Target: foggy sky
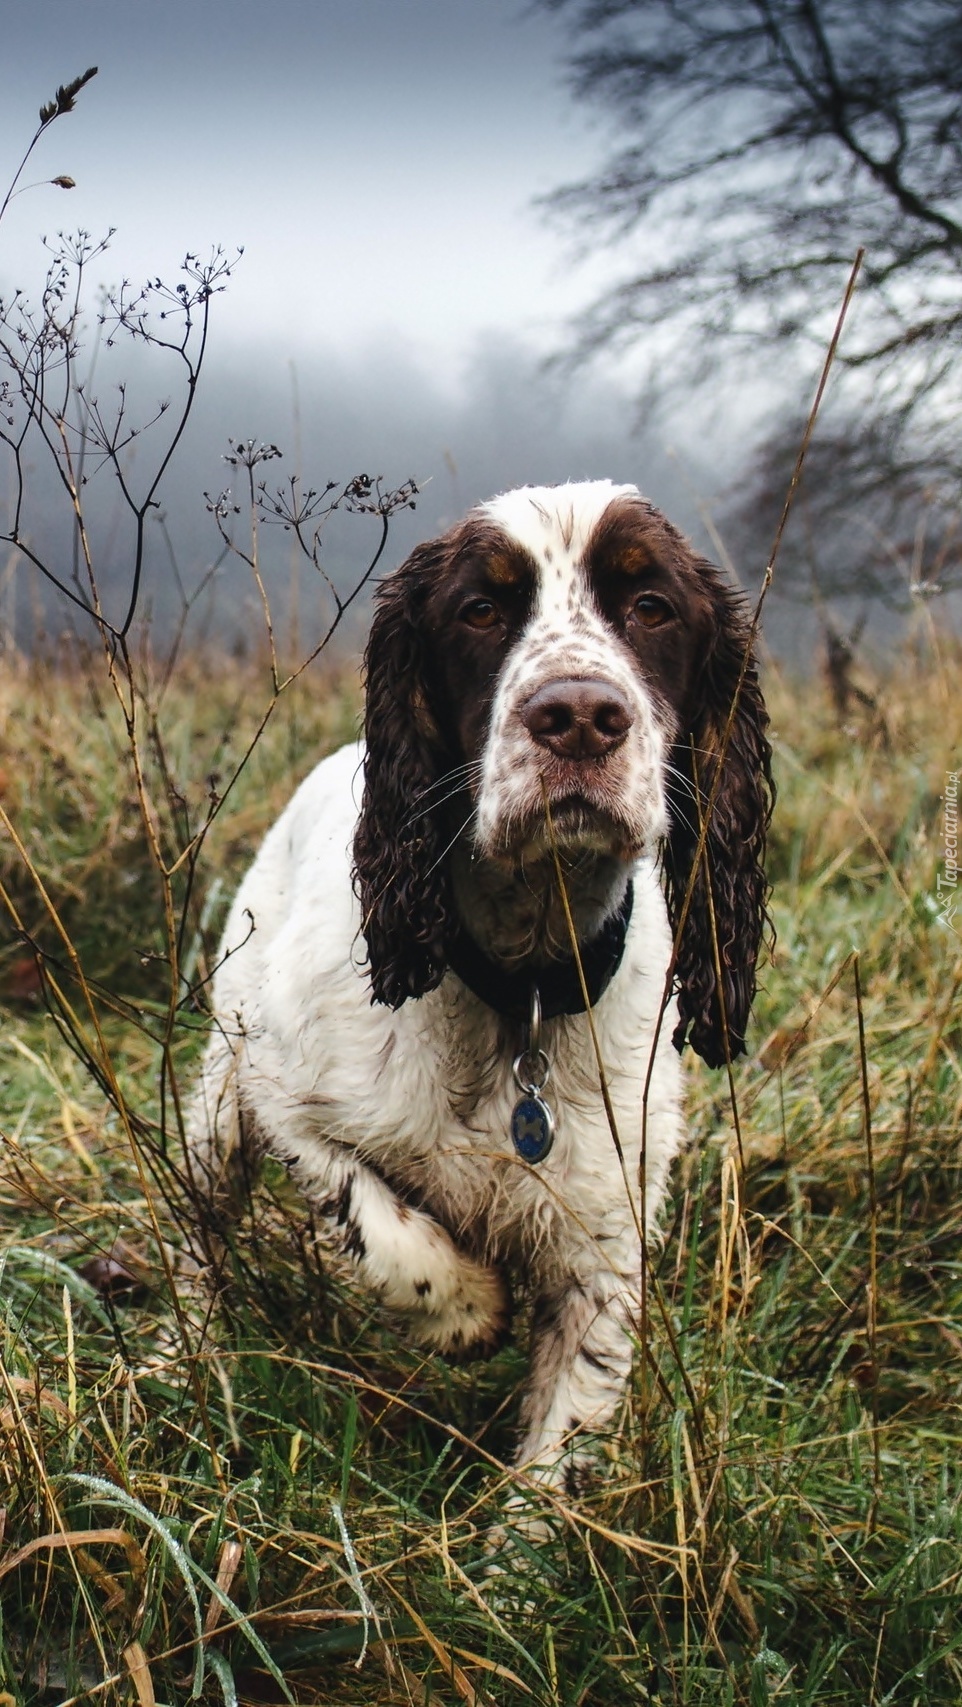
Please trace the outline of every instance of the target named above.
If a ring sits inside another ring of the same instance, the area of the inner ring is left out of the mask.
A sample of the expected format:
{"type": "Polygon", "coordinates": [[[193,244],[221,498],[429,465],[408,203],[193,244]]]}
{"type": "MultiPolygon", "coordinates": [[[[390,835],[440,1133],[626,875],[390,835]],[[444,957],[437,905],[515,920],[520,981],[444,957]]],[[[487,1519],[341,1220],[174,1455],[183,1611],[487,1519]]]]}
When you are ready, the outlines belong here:
{"type": "Polygon", "coordinates": [[[598,281],[598,264],[576,276],[562,242],[531,211],[532,198],[594,163],[600,141],[562,89],[560,24],[510,0],[278,0],[268,8],[251,0],[171,0],[152,8],[108,0],[47,0],[42,9],[6,8],[0,87],[0,161],[14,165],[55,87],[95,63],[100,73],[45,135],[25,176],[28,183],[67,173],[77,181],[73,192],[40,187],[16,198],[0,230],[0,280],[34,266],[36,238],[63,226],[117,231],[103,271],[106,283],[170,270],[188,248],[203,254],[215,243],[246,250],[224,315],[223,336],[230,342],[253,338],[283,359],[323,345],[361,351],[388,333],[454,381],[459,363],[480,332],[497,328],[546,344],[598,281]]]}
{"type": "MultiPolygon", "coordinates": [[[[117,227],[90,286],[176,276],[184,251],[244,248],[226,293],[215,302],[210,361],[192,425],[162,489],[164,518],[184,582],[194,582],[217,548],[202,494],[228,485],[227,435],[276,441],[286,453],[284,468],[316,484],[366,470],[396,484],[411,476],[423,487],[415,514],[397,518],[384,568],[474,503],[514,485],[591,477],[633,481],[709,550],[699,511],[731,483],[746,440],[752,400],[735,396],[682,403],[659,425],[639,420],[629,363],[575,376],[542,372],[542,356],[564,346],[566,319],[611,279],[612,258],[602,251],[579,264],[533,207],[534,198],[595,166],[606,138],[565,95],[561,24],[512,0],[277,0],[269,9],[253,0],[166,0],[162,7],[46,0],[43,9],[7,9],[0,80],[0,180],[8,181],[36,124],[38,105],[92,63],[100,73],[42,139],[15,198],[0,229],[0,293],[18,286],[39,297],[46,260],[40,237],[83,227],[97,237],[117,227]],[[61,192],[47,181],[65,172],[78,188],[61,192]]],[[[88,497],[111,596],[120,598],[130,563],[110,473],[88,497]]],[[[226,636],[249,618],[251,588],[230,563],[221,571],[214,623],[226,636]]],[[[345,585],[364,555],[364,522],[330,528],[329,569],[345,585]]],[[[135,380],[146,403],[168,395],[168,380],[127,352],[123,372],[101,363],[97,380],[106,400],[117,377],[135,380]]],[[[167,544],[153,537],[146,600],[162,616],[174,607],[167,544]]],[[[34,472],[35,528],[57,552],[70,550],[47,497],[46,475],[34,472]]],[[[25,570],[3,597],[21,632],[39,593],[25,570]]],[[[272,535],[263,550],[278,587],[290,586],[290,542],[272,535]]],[[[142,470],[153,455],[148,441],[131,453],[142,470]]],[[[762,564],[742,565],[747,586],[757,585],[762,564]]],[[[46,600],[44,621],[61,620],[46,600]]]]}
{"type": "MultiPolygon", "coordinates": [[[[160,509],[150,522],[144,603],[166,628],[180,608],[180,586],[194,588],[219,552],[219,539],[205,501],[229,489],[232,501],[245,506],[244,475],[225,459],[231,440],[276,445],[284,454],[257,469],[271,491],[297,474],[301,488],[343,484],[360,472],[382,477],[387,489],[413,478],[419,488],[415,510],[396,515],[381,568],[390,569],[418,542],[439,533],[473,505],[513,486],[605,477],[634,483],[709,549],[697,506],[718,484],[720,468],[701,465],[693,449],[671,455],[659,435],[639,429],[632,400],[608,379],[582,377],[575,386],[545,370],[536,353],[515,338],[491,335],[465,361],[463,390],[453,394],[389,340],[365,357],[319,353],[288,363],[240,365],[214,343],[186,436],[162,483],[160,509]]],[[[115,396],[109,361],[126,380],[128,419],[147,419],[160,395],[170,395],[172,409],[136,441],[124,458],[126,478],[135,497],[147,488],[173,425],[178,392],[158,354],[121,345],[97,370],[93,392],[106,412],[115,396]]],[[[83,498],[107,615],[116,621],[125,606],[132,558],[133,527],[110,467],[91,459],[83,498]]],[[[58,568],[70,561],[73,519],[37,446],[27,480],[26,537],[58,568]]],[[[261,622],[253,577],[237,558],[228,558],[218,572],[216,612],[206,631],[228,645],[241,633],[255,634],[261,622]]],[[[324,529],[323,567],[341,591],[350,588],[365,566],[379,530],[371,517],[336,517],[324,529]]],[[[39,608],[54,631],[78,619],[22,564],[16,598],[0,599],[0,620],[28,644],[39,608]]],[[[269,525],[259,539],[261,566],[283,619],[296,555],[291,536],[269,525]]],[[[297,572],[302,603],[320,624],[327,605],[317,572],[303,562],[297,572]]],[[[247,545],[247,511],[230,523],[240,546],[247,545]]]]}

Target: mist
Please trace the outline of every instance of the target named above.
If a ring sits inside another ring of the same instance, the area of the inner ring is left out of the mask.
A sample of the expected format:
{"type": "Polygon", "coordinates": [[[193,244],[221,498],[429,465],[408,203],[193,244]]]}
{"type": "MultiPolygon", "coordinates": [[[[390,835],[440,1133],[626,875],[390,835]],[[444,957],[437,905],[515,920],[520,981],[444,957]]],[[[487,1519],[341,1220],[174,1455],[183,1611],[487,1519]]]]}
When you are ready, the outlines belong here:
{"type": "MultiPolygon", "coordinates": [[[[229,528],[241,551],[251,548],[244,471],[226,460],[233,444],[276,445],[282,454],[256,468],[269,493],[297,478],[300,489],[340,488],[360,472],[381,479],[385,490],[416,482],[416,505],[392,516],[386,549],[335,634],[336,649],[355,653],[363,645],[374,579],[402,562],[416,544],[442,531],[472,506],[512,486],[603,478],[634,483],[714,561],[725,555],[725,525],[746,454],[745,399],[717,397],[711,415],[703,397],[643,419],[636,396],[611,375],[549,368],[538,350],[517,336],[489,334],[457,367],[434,369],[407,353],[400,338],[383,335],[364,348],[308,350],[293,360],[286,352],[296,340],[287,336],[212,345],[190,419],[148,514],[144,571],[135,625],[163,647],[190,607],[186,639],[222,650],[256,651],[266,638],[263,601],[250,566],[222,546],[210,505],[228,493],[229,528]]],[[[311,650],[327,631],[336,608],[325,575],[343,599],[364,579],[382,537],[378,517],[340,511],[323,525],[320,575],[281,524],[260,527],[257,560],[276,637],[288,661],[311,650]]],[[[134,498],[144,494],[170,440],[184,386],[179,365],[163,352],[122,341],[99,351],[86,389],[107,419],[118,407],[122,383],[127,422],[149,422],[166,400],[171,406],[130,443],[120,462],[134,498]]],[[[19,553],[0,561],[0,642],[30,651],[52,640],[61,659],[94,634],[91,620],[19,553]]],[[[134,527],[111,462],[87,458],[83,501],[103,609],[109,621],[120,624],[127,610],[133,571],[134,527]]],[[[37,443],[27,467],[23,538],[68,585],[78,565],[77,538],[69,501],[37,443]]],[[[766,610],[767,641],[784,659],[810,665],[819,630],[817,614],[782,596],[777,583],[766,610]]],[[[767,515],[754,532],[742,522],[736,574],[750,597],[758,593],[771,540],[767,515]]],[[[0,480],[0,515],[9,526],[11,485],[0,480]]]]}
{"type": "MultiPolygon", "coordinates": [[[[430,374],[389,340],[358,353],[321,352],[293,361],[273,350],[246,346],[210,355],[190,421],[158,492],[159,506],[148,520],[145,574],[139,608],[163,635],[178,620],[184,593],[193,594],[222,551],[208,502],[227,492],[244,509],[243,472],[224,460],[232,441],[275,444],[283,454],[256,470],[271,491],[296,474],[301,487],[341,486],[359,472],[381,477],[387,489],[412,479],[419,488],[415,508],[395,515],[378,574],[401,562],[416,543],[441,531],[473,505],[512,486],[594,478],[633,482],[708,550],[696,499],[716,483],[690,446],[673,455],[663,437],[638,427],[633,400],[609,381],[548,372],[537,354],[517,339],[489,337],[456,373],[430,374]]],[[[128,420],[148,419],[166,397],[172,405],[126,452],[122,463],[132,492],[141,491],[159,462],[176,414],[178,376],[156,353],[132,348],[99,364],[91,390],[105,414],[116,408],[122,375],[128,420]]],[[[110,621],[120,620],[129,593],[133,533],[113,468],[90,459],[84,495],[103,606],[110,621]]],[[[267,525],[259,536],[260,566],[279,628],[288,621],[293,587],[305,640],[323,624],[331,603],[318,575],[282,527],[267,525]]],[[[7,569],[1,616],[6,633],[27,648],[44,632],[81,631],[88,620],[22,558],[7,569]]],[[[229,646],[255,640],[264,620],[251,570],[229,553],[216,571],[194,617],[208,638],[229,646]]],[[[72,558],[74,529],[68,501],[36,449],[27,473],[26,537],[37,553],[63,575],[72,558]]],[[[324,529],[322,566],[336,588],[345,594],[363,573],[381,535],[377,517],[336,514],[324,529]]],[[[245,514],[230,520],[239,546],[249,547],[249,524],[245,514]]],[[[362,599],[352,631],[364,620],[362,599]]]]}

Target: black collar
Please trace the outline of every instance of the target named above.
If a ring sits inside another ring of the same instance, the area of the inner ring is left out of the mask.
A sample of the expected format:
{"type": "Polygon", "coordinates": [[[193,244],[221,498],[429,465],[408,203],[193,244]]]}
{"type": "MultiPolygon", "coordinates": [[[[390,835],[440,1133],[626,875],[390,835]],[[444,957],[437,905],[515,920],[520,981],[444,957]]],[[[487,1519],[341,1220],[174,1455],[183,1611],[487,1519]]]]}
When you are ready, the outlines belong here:
{"type": "MultiPolygon", "coordinates": [[[[538,985],[543,1019],[585,1012],[585,1004],[575,958],[549,962],[542,967],[509,972],[492,960],[463,928],[446,946],[448,964],[465,985],[488,1006],[504,1018],[526,1022],[530,1017],[532,984],[538,985]]],[[[580,948],[580,956],[591,1007],[600,999],[621,963],[633,904],[633,886],[629,880],[619,911],[608,919],[597,936],[580,948]]]]}

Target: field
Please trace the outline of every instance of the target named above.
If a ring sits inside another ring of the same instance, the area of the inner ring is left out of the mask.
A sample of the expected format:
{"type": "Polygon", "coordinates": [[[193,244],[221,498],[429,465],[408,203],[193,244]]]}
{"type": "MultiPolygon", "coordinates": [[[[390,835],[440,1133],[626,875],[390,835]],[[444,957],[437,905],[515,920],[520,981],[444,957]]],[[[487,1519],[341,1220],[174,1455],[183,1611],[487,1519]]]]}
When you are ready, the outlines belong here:
{"type": "Polygon", "coordinates": [[[286,691],[231,789],[271,691],[254,662],[187,656],[170,680],[147,658],[136,661],[137,706],[123,705],[97,655],[53,668],[7,658],[0,690],[0,1014],[0,1249],[3,1347],[0,1406],[0,1706],[85,1702],[394,1702],[555,1707],[634,1703],[929,1707],[962,1700],[962,1074],[959,1011],[962,940],[939,915],[945,778],[962,763],[962,655],[921,625],[843,713],[820,682],[767,673],[779,788],[771,861],[778,944],[763,970],[750,1054],[728,1083],[693,1061],[690,1072],[691,1151],[677,1178],[654,1293],[650,1334],[617,1435],[598,1443],[599,1473],[576,1503],[552,1502],[553,1540],[488,1592],[482,1538],[506,1500],[524,1332],[489,1364],[455,1368],[418,1354],[324,1269],[303,1208],[280,1169],[257,1185],[235,1246],[230,1296],[205,1335],[171,1312],[170,1267],[192,1210],[178,1166],[178,1113],[204,1033],[203,992],[226,899],[266,824],[317,756],[352,733],[359,703],[353,672],[317,667],[286,691]],[[222,800],[196,860],[177,859],[214,802],[222,800]]]}

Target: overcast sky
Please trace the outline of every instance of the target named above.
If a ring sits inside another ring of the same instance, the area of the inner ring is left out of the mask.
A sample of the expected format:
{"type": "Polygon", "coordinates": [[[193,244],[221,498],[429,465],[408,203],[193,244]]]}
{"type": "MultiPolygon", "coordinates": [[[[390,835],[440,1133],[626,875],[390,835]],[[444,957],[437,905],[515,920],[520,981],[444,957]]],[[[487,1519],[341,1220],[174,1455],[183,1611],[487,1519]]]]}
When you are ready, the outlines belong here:
{"type": "MultiPolygon", "coordinates": [[[[0,79],[0,179],[4,190],[36,125],[40,105],[91,64],[100,72],[43,137],[31,161],[0,229],[0,292],[17,285],[37,300],[44,276],[41,237],[85,227],[95,238],[116,227],[109,251],[95,264],[98,285],[176,276],[185,251],[245,250],[227,291],[215,304],[209,364],[193,426],[165,482],[163,496],[184,564],[203,565],[211,546],[203,495],[228,483],[222,457],[228,434],[277,441],[308,481],[343,480],[363,467],[397,484],[411,475],[424,487],[416,514],[398,524],[390,558],[494,491],[521,484],[603,476],[633,481],[711,552],[700,514],[730,482],[745,444],[737,397],[720,395],[712,416],[703,397],[680,401],[670,421],[642,427],[624,361],[589,375],[544,377],[539,359],[564,347],[568,318],[620,274],[625,258],[602,252],[575,264],[572,241],[535,210],[536,198],[593,170],[610,140],[565,91],[565,34],[558,20],[517,0],[169,0],[153,6],[129,0],[45,0],[42,6],[5,7],[0,79]],[[59,173],[77,180],[71,192],[49,186],[59,173]]],[[[52,527],[43,479],[32,476],[33,531],[52,527]]],[[[122,581],[124,553],[107,493],[105,530],[122,581]]],[[[160,375],[151,398],[166,395],[170,381],[160,375]]],[[[108,385],[109,363],[102,359],[97,384],[108,385]]],[[[153,449],[137,446],[145,471],[153,449]]]]}
{"type": "Polygon", "coordinates": [[[591,166],[602,141],[564,91],[561,63],[564,39],[558,22],[514,0],[166,0],[156,6],[110,0],[44,0],[43,7],[5,7],[0,88],[0,162],[14,164],[55,87],[95,63],[100,75],[81,93],[75,112],[56,121],[32,158],[26,181],[67,173],[78,181],[72,193],[41,187],[17,198],[4,223],[0,274],[34,265],[36,236],[80,224],[96,235],[117,227],[104,279],[169,271],[188,247],[205,253],[215,241],[246,252],[218,318],[221,343],[253,339],[285,358],[322,346],[361,353],[396,338],[407,354],[453,384],[480,333],[506,329],[543,348],[558,340],[566,315],[589,297],[601,266],[573,269],[569,246],[532,211],[533,198],[591,166]]]}

